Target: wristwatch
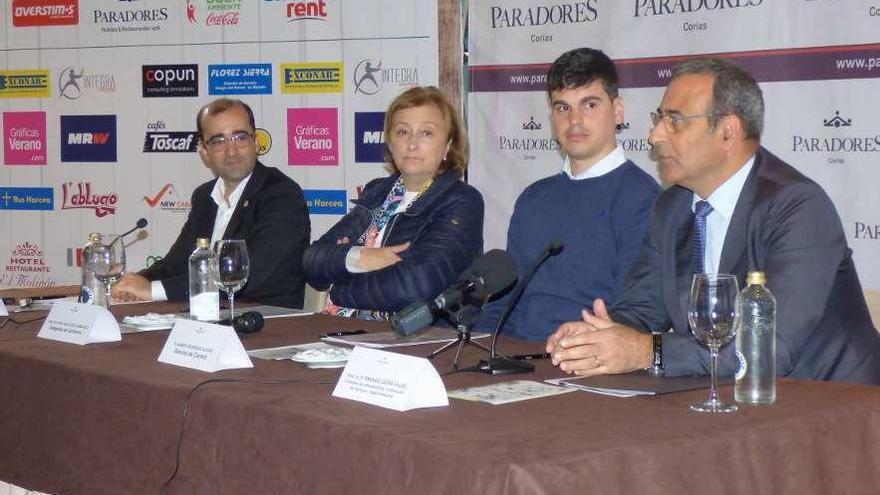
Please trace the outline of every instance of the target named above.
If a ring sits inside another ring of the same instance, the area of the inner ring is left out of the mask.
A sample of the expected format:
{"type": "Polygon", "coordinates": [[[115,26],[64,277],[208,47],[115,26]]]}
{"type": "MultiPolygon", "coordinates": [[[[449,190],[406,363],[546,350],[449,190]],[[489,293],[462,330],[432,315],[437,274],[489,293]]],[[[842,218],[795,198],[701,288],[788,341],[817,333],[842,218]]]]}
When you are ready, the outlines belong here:
{"type": "Polygon", "coordinates": [[[662,344],[662,334],[658,333],[652,333],[653,347],[653,359],[651,367],[651,370],[656,373],[661,373],[663,369],[662,344]]]}

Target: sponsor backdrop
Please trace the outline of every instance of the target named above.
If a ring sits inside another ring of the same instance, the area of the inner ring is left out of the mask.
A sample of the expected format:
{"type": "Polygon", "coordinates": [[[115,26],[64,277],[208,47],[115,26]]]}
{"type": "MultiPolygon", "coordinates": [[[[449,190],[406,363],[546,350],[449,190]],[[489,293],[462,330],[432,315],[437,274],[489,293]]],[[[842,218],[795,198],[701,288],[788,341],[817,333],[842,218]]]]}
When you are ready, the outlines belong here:
{"type": "Polygon", "coordinates": [[[561,171],[561,159],[556,142],[552,139],[545,85],[547,67],[560,53],[579,46],[600,47],[618,63],[626,118],[617,138],[630,157],[656,178],[656,164],[649,159],[649,113],[658,106],[673,66],[689,57],[711,53],[733,59],[755,73],[764,91],[767,110],[763,142],[766,147],[821,184],[835,202],[865,288],[880,289],[880,196],[876,192],[880,179],[880,99],[874,99],[880,67],[880,1],[804,0],[589,0],[581,1],[519,0],[469,1],[469,125],[471,141],[470,182],[480,189],[486,200],[486,248],[505,246],[508,220],[516,197],[530,182],[561,171]]]}
{"type": "Polygon", "coordinates": [[[78,283],[81,249],[89,232],[117,233],[127,230],[142,216],[151,222],[139,239],[132,236],[126,257],[131,271],[158,261],[170,246],[188,215],[193,188],[212,177],[196,154],[195,113],[205,102],[223,95],[243,99],[255,109],[260,160],[285,172],[303,187],[312,216],[313,237],[319,236],[345,213],[361,187],[371,179],[386,174],[382,162],[384,109],[397,94],[417,84],[438,84],[437,0],[68,0],[6,0],[0,6],[0,105],[3,143],[0,164],[0,286],[38,287],[78,283]]]}

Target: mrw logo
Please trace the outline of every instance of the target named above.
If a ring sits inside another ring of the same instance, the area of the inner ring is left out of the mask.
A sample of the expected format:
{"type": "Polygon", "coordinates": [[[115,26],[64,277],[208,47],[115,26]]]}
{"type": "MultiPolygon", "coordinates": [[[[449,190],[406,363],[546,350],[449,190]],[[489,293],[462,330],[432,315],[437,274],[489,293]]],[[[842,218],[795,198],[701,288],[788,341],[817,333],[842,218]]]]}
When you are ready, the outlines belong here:
{"type": "Polygon", "coordinates": [[[172,184],[168,183],[152,198],[145,196],[143,197],[144,201],[152,208],[156,207],[163,197],[172,189],[172,184]]]}

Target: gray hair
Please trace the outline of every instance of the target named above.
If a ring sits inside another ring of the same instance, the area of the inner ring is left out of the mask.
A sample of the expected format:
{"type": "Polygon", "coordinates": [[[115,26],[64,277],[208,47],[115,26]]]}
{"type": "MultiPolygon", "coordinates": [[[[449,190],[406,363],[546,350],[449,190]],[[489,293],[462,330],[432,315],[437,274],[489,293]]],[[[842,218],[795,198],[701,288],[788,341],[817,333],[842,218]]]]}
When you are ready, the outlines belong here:
{"type": "Polygon", "coordinates": [[[707,113],[713,115],[709,120],[710,127],[714,128],[719,117],[726,115],[735,115],[740,119],[744,127],[746,138],[759,140],[763,129],[764,107],[762,92],[755,79],[748,71],[729,61],[718,58],[702,58],[687,61],[676,67],[672,75],[673,80],[684,75],[697,74],[709,74],[714,76],[713,99],[711,106],[707,113]]]}

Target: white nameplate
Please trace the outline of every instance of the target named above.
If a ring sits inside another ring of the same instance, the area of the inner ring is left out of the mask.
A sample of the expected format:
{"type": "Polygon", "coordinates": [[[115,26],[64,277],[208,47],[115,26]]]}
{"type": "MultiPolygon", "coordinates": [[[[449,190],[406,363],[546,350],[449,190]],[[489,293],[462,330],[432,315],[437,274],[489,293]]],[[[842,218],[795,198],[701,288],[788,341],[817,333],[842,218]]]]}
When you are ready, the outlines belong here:
{"type": "Polygon", "coordinates": [[[448,399],[445,387],[435,368],[427,359],[363,347],[355,347],[349,358],[332,394],[333,396],[357,401],[399,411],[406,411],[418,408],[448,406],[448,399]]]}
{"type": "Polygon", "coordinates": [[[158,358],[159,362],[210,372],[228,369],[253,368],[251,361],[232,327],[185,319],[177,319],[158,358]]]}
{"type": "Polygon", "coordinates": [[[121,341],[121,333],[117,322],[113,314],[101,306],[77,303],[55,302],[36,337],[81,345],[102,342],[114,342],[121,341]]]}
{"type": "Polygon", "coordinates": [[[5,304],[0,299],[0,316],[8,316],[8,314],[9,314],[5,304]]]}

